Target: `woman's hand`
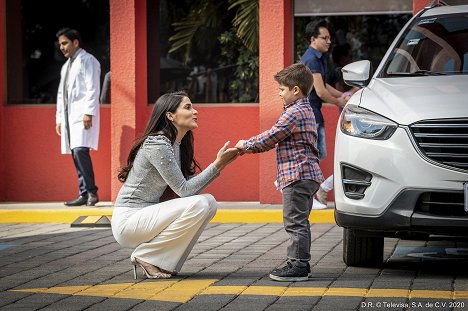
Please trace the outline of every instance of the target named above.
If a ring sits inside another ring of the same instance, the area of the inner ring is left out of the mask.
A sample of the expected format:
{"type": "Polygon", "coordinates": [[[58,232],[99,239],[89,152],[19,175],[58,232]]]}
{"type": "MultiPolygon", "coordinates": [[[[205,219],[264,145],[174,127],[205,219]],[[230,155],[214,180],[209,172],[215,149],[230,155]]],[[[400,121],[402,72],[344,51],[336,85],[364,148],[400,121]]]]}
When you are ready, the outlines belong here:
{"type": "Polygon", "coordinates": [[[217,168],[220,171],[225,168],[225,166],[232,162],[237,158],[239,154],[239,150],[236,148],[228,148],[229,142],[230,141],[226,142],[224,146],[218,151],[216,159],[213,163],[217,168]]]}

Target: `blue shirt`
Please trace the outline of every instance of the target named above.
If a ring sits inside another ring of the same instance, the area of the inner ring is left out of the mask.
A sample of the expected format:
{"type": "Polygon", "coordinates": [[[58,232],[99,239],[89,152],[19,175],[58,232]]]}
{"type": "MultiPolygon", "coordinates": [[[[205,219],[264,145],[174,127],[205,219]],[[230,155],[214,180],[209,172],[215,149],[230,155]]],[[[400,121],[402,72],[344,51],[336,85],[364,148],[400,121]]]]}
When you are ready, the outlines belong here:
{"type": "MultiPolygon", "coordinates": [[[[320,73],[324,82],[324,86],[326,86],[327,76],[327,61],[325,56],[320,52],[310,46],[309,47],[301,58],[300,61],[306,65],[310,69],[312,73],[320,73]]],[[[322,125],[324,124],[324,120],[323,116],[321,112],[322,100],[318,95],[314,87],[309,96],[309,100],[315,116],[316,123],[322,125]]]]}

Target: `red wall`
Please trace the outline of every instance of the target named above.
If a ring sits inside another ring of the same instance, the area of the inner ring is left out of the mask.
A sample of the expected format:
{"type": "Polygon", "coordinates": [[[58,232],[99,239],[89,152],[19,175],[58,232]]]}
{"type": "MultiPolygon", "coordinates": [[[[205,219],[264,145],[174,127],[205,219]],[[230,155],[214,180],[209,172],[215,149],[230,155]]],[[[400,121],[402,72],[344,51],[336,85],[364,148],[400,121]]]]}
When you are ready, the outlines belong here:
{"type": "MultiPolygon", "coordinates": [[[[260,132],[269,129],[277,119],[283,108],[281,103],[278,99],[278,84],[274,81],[273,76],[279,71],[293,63],[292,50],[292,1],[288,0],[279,1],[263,0],[259,0],[259,96],[260,100],[259,105],[260,132]]],[[[273,183],[276,178],[276,162],[274,152],[260,153],[259,198],[260,203],[277,203],[281,202],[281,194],[273,188],[273,183]]]]}
{"type": "Polygon", "coordinates": [[[132,0],[126,1],[110,0],[110,46],[112,78],[111,82],[112,94],[112,101],[110,137],[111,147],[111,198],[115,199],[121,185],[117,178],[118,169],[125,163],[130,149],[136,137],[144,124],[143,120],[146,115],[147,102],[146,97],[147,92],[146,77],[146,30],[144,26],[146,23],[145,0],[132,0]]]}
{"type": "MultiPolygon", "coordinates": [[[[338,107],[330,104],[325,104],[322,107],[322,111],[324,115],[325,123],[326,138],[327,150],[327,156],[320,164],[324,177],[326,178],[333,174],[334,151],[335,141],[335,137],[336,129],[340,113],[338,107]]],[[[327,199],[330,201],[334,200],[333,190],[328,193],[327,199]]]]}
{"type": "MultiPolygon", "coordinates": [[[[124,163],[134,139],[141,131],[151,108],[146,105],[146,23],[145,0],[134,0],[126,1],[110,0],[112,91],[113,107],[106,105],[101,107],[101,131],[99,151],[91,153],[101,200],[108,201],[114,199],[121,185],[116,179],[118,167],[124,163]]],[[[64,201],[75,197],[78,192],[77,179],[71,156],[60,154],[60,141],[55,132],[55,105],[31,106],[5,106],[5,74],[0,74],[0,176],[0,201],[64,201]]],[[[218,149],[229,139],[234,146],[238,139],[245,139],[269,128],[274,122],[281,111],[273,75],[278,71],[292,62],[292,0],[260,0],[260,105],[196,105],[200,115],[200,128],[195,131],[197,157],[202,166],[208,165],[215,157],[218,149]]],[[[260,155],[245,155],[225,169],[220,176],[206,191],[214,194],[220,201],[260,201],[264,203],[281,203],[281,197],[273,185],[276,172],[274,150],[260,155]]],[[[339,111],[333,106],[324,106],[329,154],[322,167],[326,177],[332,173],[334,134],[339,111]]],[[[4,39],[4,1],[0,0],[0,39],[4,39]]],[[[5,72],[5,49],[0,49],[0,72],[5,72]]],[[[424,1],[413,1],[418,4],[424,1]]]]}
{"type": "MultiPolygon", "coordinates": [[[[60,138],[55,132],[55,105],[28,105],[20,106],[4,106],[4,122],[6,123],[3,147],[4,164],[6,169],[2,178],[5,182],[2,191],[4,201],[63,201],[75,198],[78,194],[78,180],[71,155],[62,155],[60,151],[60,138]]],[[[109,138],[110,134],[109,115],[110,110],[108,105],[101,108],[101,125],[99,151],[91,152],[96,178],[96,183],[99,188],[99,194],[102,200],[110,200],[110,149],[109,138]]]]}
{"type": "MultiPolygon", "coordinates": [[[[257,134],[259,130],[259,109],[257,104],[247,106],[241,106],[233,107],[229,105],[214,107],[203,105],[194,105],[198,112],[199,126],[194,132],[195,138],[195,152],[196,158],[203,168],[213,162],[219,149],[223,146],[226,141],[230,141],[230,146],[234,146],[239,139],[247,139],[257,134]]],[[[225,201],[259,201],[259,155],[246,154],[240,157],[228,166],[221,172],[221,176],[212,183],[204,192],[212,193],[218,200],[225,201]]]]}
{"type": "MultiPolygon", "coordinates": [[[[6,77],[5,62],[6,55],[5,54],[5,48],[1,48],[0,51],[0,115],[0,176],[4,176],[5,170],[5,165],[4,160],[5,156],[3,151],[6,149],[4,143],[4,128],[6,127],[5,123],[4,112],[4,107],[6,96],[6,85],[5,81],[6,77]]],[[[5,4],[3,0],[0,0],[0,42],[5,42],[5,27],[1,25],[5,25],[5,4]]],[[[4,200],[4,194],[2,190],[5,186],[5,178],[0,178],[0,201],[4,200]]]]}
{"type": "Polygon", "coordinates": [[[417,13],[421,10],[427,5],[433,1],[431,0],[413,0],[413,15],[417,13]]]}
{"type": "MultiPolygon", "coordinates": [[[[78,183],[71,155],[60,155],[60,140],[55,131],[55,105],[32,106],[5,106],[5,118],[8,122],[5,135],[3,155],[5,159],[4,165],[7,169],[2,179],[8,181],[1,192],[4,201],[64,201],[75,197],[78,193],[78,183]]],[[[210,164],[215,159],[217,152],[226,141],[230,139],[232,147],[240,139],[245,139],[258,133],[258,105],[213,105],[197,105],[196,108],[199,112],[200,128],[195,131],[195,147],[197,159],[203,168],[210,164]]],[[[258,201],[258,155],[249,155],[240,158],[224,170],[221,175],[206,191],[214,194],[218,200],[231,201],[258,201]]],[[[101,126],[99,151],[91,153],[101,200],[110,201],[111,170],[110,121],[110,105],[101,106],[101,126]]]]}
{"type": "MultiPolygon", "coordinates": [[[[19,106],[4,106],[5,133],[2,153],[5,169],[2,179],[6,181],[0,192],[3,201],[35,201],[40,202],[69,200],[77,195],[78,191],[77,179],[71,155],[60,155],[60,140],[55,131],[55,106],[51,105],[33,106],[29,105],[19,106]]],[[[209,165],[215,158],[217,151],[229,139],[232,147],[239,139],[246,139],[259,133],[259,105],[227,105],[194,105],[199,113],[200,127],[195,130],[195,145],[196,157],[203,168],[209,165]]],[[[218,179],[205,190],[221,201],[259,201],[259,177],[266,174],[274,176],[275,172],[259,172],[260,155],[244,155],[226,168],[218,179]]],[[[102,105],[101,110],[101,127],[99,151],[91,152],[100,198],[104,201],[111,201],[111,180],[110,105],[102,105]]],[[[338,117],[338,110],[333,106],[324,106],[329,154],[322,166],[327,177],[332,171],[335,124],[338,117]]],[[[269,190],[275,192],[272,178],[269,190]]],[[[274,156],[273,150],[268,153],[274,156]]]]}

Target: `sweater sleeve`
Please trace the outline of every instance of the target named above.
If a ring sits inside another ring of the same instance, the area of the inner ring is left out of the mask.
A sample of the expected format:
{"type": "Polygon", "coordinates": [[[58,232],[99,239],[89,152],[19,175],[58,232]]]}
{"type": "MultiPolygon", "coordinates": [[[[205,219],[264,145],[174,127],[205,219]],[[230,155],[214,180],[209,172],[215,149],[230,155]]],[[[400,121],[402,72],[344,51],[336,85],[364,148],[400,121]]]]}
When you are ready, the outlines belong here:
{"type": "Polygon", "coordinates": [[[188,180],[184,177],[177,163],[172,146],[171,145],[168,140],[159,138],[160,139],[153,140],[149,143],[145,143],[144,152],[149,161],[157,170],[167,184],[178,196],[183,197],[194,195],[199,193],[211,183],[215,179],[219,176],[219,172],[213,163],[199,174],[188,180]]]}

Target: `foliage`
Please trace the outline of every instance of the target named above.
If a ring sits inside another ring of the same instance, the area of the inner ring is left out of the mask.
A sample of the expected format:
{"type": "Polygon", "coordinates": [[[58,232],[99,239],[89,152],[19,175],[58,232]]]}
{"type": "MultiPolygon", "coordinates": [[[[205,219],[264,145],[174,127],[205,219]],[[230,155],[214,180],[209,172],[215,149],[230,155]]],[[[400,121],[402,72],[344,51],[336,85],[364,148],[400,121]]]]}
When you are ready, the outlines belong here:
{"type": "Polygon", "coordinates": [[[183,51],[183,62],[190,63],[194,66],[207,65],[218,73],[221,87],[228,96],[231,101],[248,102],[258,100],[258,35],[259,31],[258,8],[258,0],[197,0],[190,3],[189,13],[178,22],[173,23],[175,33],[169,39],[171,46],[169,53],[173,54],[177,52],[183,51]],[[216,48],[220,49],[220,54],[216,54],[216,48]]]}
{"type": "Polygon", "coordinates": [[[222,28],[223,24],[223,15],[219,14],[223,1],[210,0],[212,1],[195,1],[192,8],[189,12],[187,16],[180,21],[172,24],[176,33],[168,39],[173,43],[168,53],[172,53],[180,49],[185,49],[184,57],[184,61],[186,64],[195,45],[202,48],[205,47],[205,51],[200,52],[208,52],[213,45],[213,33],[216,37],[217,30],[222,28]]]}
{"type": "Polygon", "coordinates": [[[229,91],[231,100],[237,102],[254,102],[258,101],[258,54],[244,48],[240,38],[235,35],[235,29],[230,29],[232,30],[223,33],[219,38],[222,45],[221,58],[220,64],[225,65],[234,64],[235,66],[234,75],[236,77],[229,82],[229,91]]]}
{"type": "Polygon", "coordinates": [[[258,41],[259,25],[258,0],[230,0],[229,11],[238,7],[237,13],[233,21],[233,25],[236,29],[236,34],[243,43],[247,49],[255,53],[258,51],[258,41]]]}

